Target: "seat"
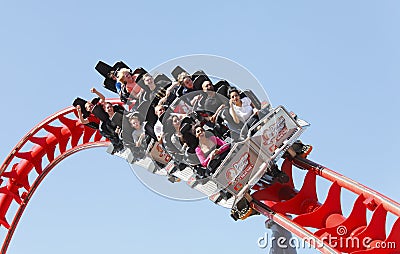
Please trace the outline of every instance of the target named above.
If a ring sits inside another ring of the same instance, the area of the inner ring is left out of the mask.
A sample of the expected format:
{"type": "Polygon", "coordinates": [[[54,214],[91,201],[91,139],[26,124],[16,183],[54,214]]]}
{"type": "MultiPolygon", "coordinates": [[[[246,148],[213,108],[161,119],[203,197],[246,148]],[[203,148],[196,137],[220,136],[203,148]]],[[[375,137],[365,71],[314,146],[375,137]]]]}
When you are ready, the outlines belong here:
{"type": "Polygon", "coordinates": [[[93,115],[94,115],[98,118],[103,122],[108,122],[110,121],[108,113],[106,112],[105,111],[102,105],[98,104],[94,106],[92,111],[93,115]]]}
{"type": "Polygon", "coordinates": [[[122,128],[123,117],[123,113],[117,112],[115,112],[111,119],[112,123],[121,128],[122,128]]]}
{"type": "Polygon", "coordinates": [[[172,82],[170,78],[164,74],[162,72],[161,74],[157,74],[154,78],[154,82],[156,83],[162,80],[164,81],[171,82],[172,82]]]}
{"type": "Polygon", "coordinates": [[[175,78],[173,79],[178,80],[179,73],[180,75],[183,72],[187,72],[186,70],[179,66],[177,66],[171,71],[171,75],[175,78]]]}
{"type": "Polygon", "coordinates": [[[228,92],[231,87],[228,81],[224,80],[221,80],[214,84],[214,89],[217,93],[222,95],[227,98],[229,98],[228,92]]]}
{"type": "Polygon", "coordinates": [[[106,63],[102,61],[100,61],[96,64],[95,68],[99,73],[100,74],[105,78],[103,82],[103,86],[107,89],[115,93],[117,93],[117,91],[115,85],[116,81],[114,79],[110,78],[109,74],[118,70],[122,68],[129,68],[126,64],[121,61],[115,63],[112,67],[106,63]]]}
{"type": "Polygon", "coordinates": [[[143,67],[139,67],[135,69],[132,73],[132,75],[137,75],[135,81],[140,87],[144,86],[144,82],[142,78],[144,74],[148,73],[143,67]]]}
{"type": "Polygon", "coordinates": [[[256,109],[261,109],[261,103],[260,101],[251,90],[244,90],[243,92],[252,102],[256,109]]]}
{"type": "Polygon", "coordinates": [[[207,78],[208,80],[208,77],[206,73],[202,70],[198,70],[194,72],[191,76],[191,77],[193,81],[200,76],[203,76],[203,78],[207,78]]]}
{"type": "Polygon", "coordinates": [[[229,153],[230,151],[230,147],[229,149],[224,151],[223,153],[219,154],[213,159],[208,162],[207,166],[207,170],[209,174],[212,174],[217,171],[218,168],[229,153]]]}
{"type": "Polygon", "coordinates": [[[119,104],[114,104],[113,107],[114,112],[118,112],[122,114],[124,114],[125,110],[124,107],[119,104]]]}
{"type": "Polygon", "coordinates": [[[115,63],[114,64],[112,68],[113,71],[118,71],[120,69],[125,68],[130,69],[130,67],[122,61],[119,61],[115,63]]]}
{"type": "Polygon", "coordinates": [[[97,72],[98,71],[100,75],[101,75],[105,78],[108,78],[108,75],[112,70],[113,69],[112,66],[111,66],[106,63],[102,61],[100,61],[96,64],[95,68],[97,72]]]}
{"type": "Polygon", "coordinates": [[[194,78],[193,77],[192,75],[193,83],[194,90],[202,90],[202,85],[204,81],[211,81],[208,77],[208,76],[204,74],[205,75],[199,75],[194,78]]]}
{"type": "Polygon", "coordinates": [[[230,131],[231,137],[232,139],[237,140],[240,138],[240,134],[242,129],[244,125],[241,122],[237,124],[238,123],[235,123],[231,115],[230,114],[228,109],[223,109],[220,115],[220,117],[223,119],[230,131]]]}
{"type": "MultiPolygon", "coordinates": [[[[243,125],[240,131],[240,137],[243,139],[247,137],[248,136],[248,132],[259,120],[259,119],[258,115],[254,114],[252,114],[246,121],[243,125]]],[[[252,135],[257,131],[253,130],[251,134],[252,135]]]]}
{"type": "Polygon", "coordinates": [[[87,118],[90,114],[91,113],[87,111],[85,107],[85,105],[87,102],[87,101],[79,97],[78,97],[73,101],[72,105],[75,107],[79,105],[81,107],[81,111],[84,118],[87,118]]]}

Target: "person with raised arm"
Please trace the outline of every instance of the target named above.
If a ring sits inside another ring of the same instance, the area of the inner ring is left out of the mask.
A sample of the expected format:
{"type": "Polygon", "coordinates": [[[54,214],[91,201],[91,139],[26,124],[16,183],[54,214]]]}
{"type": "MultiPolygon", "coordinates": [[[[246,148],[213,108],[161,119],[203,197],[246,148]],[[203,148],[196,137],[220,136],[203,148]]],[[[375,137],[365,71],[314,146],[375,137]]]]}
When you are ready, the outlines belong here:
{"type": "Polygon", "coordinates": [[[89,114],[85,116],[82,112],[82,109],[80,105],[77,105],[76,108],[79,120],[83,124],[88,124],[92,122],[97,123],[99,127],[100,134],[110,140],[114,147],[113,153],[123,150],[124,147],[121,140],[116,132],[117,126],[111,122],[109,115],[106,111],[104,105],[105,107],[105,96],[101,93],[95,88],[91,88],[90,92],[97,95],[99,97],[94,98],[90,101],[87,101],[84,105],[85,109],[89,114]]]}

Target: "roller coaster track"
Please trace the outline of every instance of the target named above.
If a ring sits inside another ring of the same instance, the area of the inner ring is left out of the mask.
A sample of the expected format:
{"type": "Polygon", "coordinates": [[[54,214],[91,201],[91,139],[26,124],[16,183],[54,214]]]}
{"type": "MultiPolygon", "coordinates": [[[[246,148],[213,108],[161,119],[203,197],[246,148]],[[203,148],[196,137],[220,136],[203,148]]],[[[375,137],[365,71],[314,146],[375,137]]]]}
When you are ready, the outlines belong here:
{"type": "MultiPolygon", "coordinates": [[[[1,185],[0,190],[0,225],[4,227],[8,230],[1,249],[1,253],[6,253],[7,249],[20,219],[30,199],[39,185],[46,176],[59,162],[73,154],[82,150],[98,147],[104,147],[109,145],[109,141],[104,139],[97,130],[81,124],[77,119],[74,107],[69,107],[55,113],[41,122],[28,132],[12,150],[1,166],[0,171],[1,176],[0,181],[1,185]],[[10,207],[14,201],[18,207],[16,212],[12,214],[10,207]],[[11,224],[7,221],[6,214],[8,218],[12,218],[11,224]],[[46,157],[47,163],[42,159],[46,157]],[[28,179],[33,179],[31,184],[28,179]]],[[[117,102],[119,101],[111,99],[110,102],[117,102]]]]}
{"type": "Polygon", "coordinates": [[[281,169],[290,176],[291,181],[285,184],[276,183],[268,188],[254,192],[252,196],[253,200],[251,204],[252,208],[267,216],[281,226],[309,243],[323,253],[400,253],[400,204],[371,189],[356,182],[325,167],[302,157],[297,156],[293,159],[284,159],[281,169]],[[355,194],[357,198],[348,217],[344,217],[342,212],[341,191],[342,187],[355,194]],[[318,200],[316,188],[316,181],[317,175],[331,182],[325,201],[322,203],[318,200]],[[295,190],[292,178],[292,166],[307,170],[302,187],[299,191],[295,190]],[[387,213],[391,213],[397,218],[388,234],[386,234],[387,213]],[[371,220],[367,221],[367,209],[373,212],[371,220]],[[287,214],[295,215],[291,220],[287,214]],[[312,232],[306,228],[313,228],[312,232]]]}
{"type": "MultiPolygon", "coordinates": [[[[372,190],[325,167],[303,158],[296,157],[292,159],[285,159],[281,168],[292,178],[292,167],[295,166],[308,171],[304,179],[303,185],[300,190],[296,190],[292,180],[285,184],[275,183],[268,188],[255,190],[252,195],[251,207],[268,217],[297,236],[309,242],[322,253],[400,253],[400,204],[372,190]],[[347,189],[358,196],[348,217],[344,217],[342,213],[342,205],[340,197],[342,188],[347,189]],[[316,189],[316,176],[326,179],[332,183],[324,203],[318,200],[316,189]],[[388,234],[386,234],[386,217],[389,212],[397,218],[388,234]],[[368,247],[361,244],[350,246],[342,243],[350,239],[367,239],[368,247]],[[367,209],[373,211],[372,217],[368,222],[366,216],[367,209]]],[[[0,169],[0,223],[7,231],[0,253],[6,253],[14,232],[23,213],[31,197],[46,175],[65,158],[79,151],[91,148],[108,146],[110,141],[103,139],[98,131],[79,123],[73,106],[60,111],[45,119],[25,135],[6,158],[0,169]],[[18,205],[15,212],[10,209],[11,204],[18,205]],[[7,219],[11,219],[11,225],[7,219]]],[[[114,98],[109,102],[118,102],[114,98]]]]}

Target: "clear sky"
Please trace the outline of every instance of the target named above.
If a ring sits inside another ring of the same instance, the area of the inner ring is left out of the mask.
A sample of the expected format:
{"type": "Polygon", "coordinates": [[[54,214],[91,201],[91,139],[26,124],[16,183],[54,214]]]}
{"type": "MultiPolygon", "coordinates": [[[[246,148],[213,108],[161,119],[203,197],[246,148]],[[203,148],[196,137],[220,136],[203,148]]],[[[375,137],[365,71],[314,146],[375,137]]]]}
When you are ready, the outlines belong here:
{"type": "MultiPolygon", "coordinates": [[[[380,1],[230,1],[94,1],[24,1],[3,1],[0,10],[0,62],[3,105],[0,158],[4,158],[25,133],[46,117],[67,106],[78,96],[86,98],[91,96],[89,89],[94,86],[110,97],[115,96],[101,88],[102,79],[93,68],[99,59],[111,63],[122,60],[133,67],[141,66],[150,69],[169,59],[189,54],[213,54],[229,58],[248,68],[264,86],[274,106],[282,104],[312,124],[301,139],[314,145],[314,150],[310,158],[400,202],[398,186],[399,168],[397,163],[400,139],[398,134],[400,99],[399,93],[400,77],[400,3],[394,0],[380,1]]],[[[141,185],[125,161],[106,154],[104,148],[80,152],[64,161],[48,175],[31,200],[22,218],[9,248],[9,253],[196,253],[266,253],[267,249],[257,247],[257,239],[265,234],[264,218],[260,217],[237,223],[230,219],[229,210],[213,205],[210,201],[183,202],[166,199],[150,191],[141,185]]],[[[344,195],[344,211],[347,215],[355,197],[344,195]]],[[[318,192],[323,200],[326,194],[326,184],[320,183],[318,192]]],[[[299,250],[299,253],[315,253],[315,251],[299,250]]]]}

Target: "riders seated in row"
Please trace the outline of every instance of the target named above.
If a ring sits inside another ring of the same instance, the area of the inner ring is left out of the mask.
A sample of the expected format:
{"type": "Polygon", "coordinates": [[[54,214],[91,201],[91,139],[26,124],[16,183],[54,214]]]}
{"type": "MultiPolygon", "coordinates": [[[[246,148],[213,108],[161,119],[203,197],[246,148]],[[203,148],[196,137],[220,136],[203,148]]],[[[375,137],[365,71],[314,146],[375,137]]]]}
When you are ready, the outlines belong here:
{"type": "MultiPolygon", "coordinates": [[[[230,136],[235,139],[239,136],[240,130],[250,118],[254,118],[254,122],[258,120],[257,111],[250,99],[231,86],[227,81],[220,81],[215,84],[205,75],[201,75],[193,79],[191,75],[184,71],[177,76],[177,80],[173,82],[165,78],[156,82],[152,75],[140,68],[132,72],[128,67],[112,71],[115,82],[115,89],[119,95],[122,103],[128,106],[123,114],[125,119],[129,122],[129,130],[121,130],[131,132],[129,139],[133,140],[133,145],[129,145],[132,150],[145,149],[141,142],[149,143],[149,137],[162,144],[171,148],[171,144],[175,147],[179,155],[189,157],[197,154],[197,163],[205,168],[211,160],[218,154],[225,154],[229,149],[224,139],[230,136]],[[187,116],[187,113],[192,113],[192,122],[182,123],[182,116],[187,116]],[[212,136],[206,137],[203,126],[207,126],[214,131],[212,136]],[[229,129],[229,125],[239,126],[235,132],[229,129]],[[173,127],[173,131],[165,131],[170,123],[173,127]],[[170,113],[180,113],[179,117],[170,113]],[[167,108],[169,117],[165,117],[167,108]],[[174,108],[177,112],[172,112],[174,108]]],[[[109,114],[107,118],[102,119],[101,134],[110,139],[117,151],[121,150],[121,142],[127,135],[121,135],[119,128],[113,124],[109,114]]],[[[110,105],[104,103],[104,96],[96,90],[92,89],[100,98],[100,103],[103,107],[105,113],[112,113],[110,105]]],[[[87,121],[79,112],[79,107],[77,107],[79,119],[83,124],[87,121]]]]}

